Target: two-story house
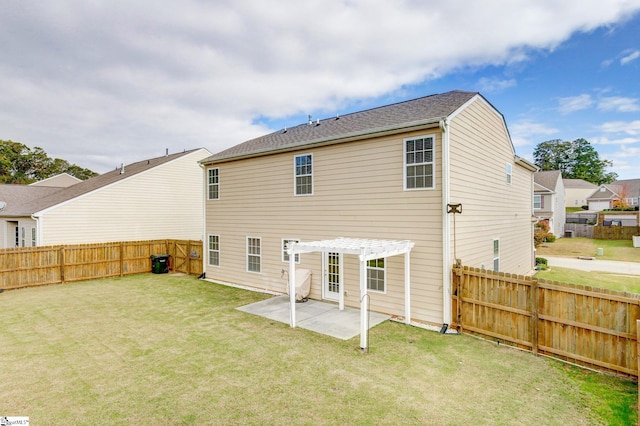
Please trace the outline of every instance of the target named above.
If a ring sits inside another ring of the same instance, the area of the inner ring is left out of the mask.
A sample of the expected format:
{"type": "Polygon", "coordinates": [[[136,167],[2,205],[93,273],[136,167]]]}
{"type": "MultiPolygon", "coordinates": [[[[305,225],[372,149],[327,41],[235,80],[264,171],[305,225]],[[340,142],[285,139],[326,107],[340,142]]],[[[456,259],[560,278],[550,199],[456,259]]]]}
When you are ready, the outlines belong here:
{"type": "Polygon", "coordinates": [[[370,309],[414,321],[441,325],[451,323],[451,270],[457,258],[465,265],[499,271],[526,274],[534,269],[532,211],[534,166],[516,155],[503,115],[481,95],[473,92],[453,91],[335,117],[310,121],[250,140],[202,160],[206,180],[205,233],[205,268],[207,280],[284,293],[288,287],[289,248],[292,242],[307,246],[295,253],[294,266],[312,271],[310,298],[333,301],[349,306],[360,307],[363,290],[370,296],[370,309]]]}
{"type": "Polygon", "coordinates": [[[566,221],[566,213],[565,190],[562,177],[560,171],[555,170],[553,171],[539,171],[534,174],[534,214],[539,221],[546,222],[549,227],[549,231],[557,237],[562,237],[564,232],[564,225],[566,221]]]}

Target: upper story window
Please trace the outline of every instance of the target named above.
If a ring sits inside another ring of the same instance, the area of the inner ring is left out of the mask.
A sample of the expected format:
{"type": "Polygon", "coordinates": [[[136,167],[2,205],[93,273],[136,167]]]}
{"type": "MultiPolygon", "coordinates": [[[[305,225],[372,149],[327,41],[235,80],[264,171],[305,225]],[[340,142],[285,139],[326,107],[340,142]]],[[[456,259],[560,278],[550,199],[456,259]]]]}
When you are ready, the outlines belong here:
{"type": "Polygon", "coordinates": [[[294,157],[295,195],[313,195],[313,154],[304,154],[302,155],[298,155],[294,157]]]}
{"type": "Polygon", "coordinates": [[[220,185],[219,180],[219,168],[212,168],[208,170],[208,199],[211,200],[219,199],[220,195],[219,190],[220,190],[219,185],[220,185]]]}
{"type": "Polygon", "coordinates": [[[512,174],[513,172],[511,163],[506,163],[506,182],[509,186],[512,182],[512,174]]]}
{"type": "Polygon", "coordinates": [[[404,139],[404,190],[427,189],[431,189],[435,188],[435,135],[429,135],[416,138],[404,139]]]}
{"type": "Polygon", "coordinates": [[[534,195],[534,206],[533,204],[534,209],[542,209],[543,205],[543,197],[540,195],[534,195]]]}

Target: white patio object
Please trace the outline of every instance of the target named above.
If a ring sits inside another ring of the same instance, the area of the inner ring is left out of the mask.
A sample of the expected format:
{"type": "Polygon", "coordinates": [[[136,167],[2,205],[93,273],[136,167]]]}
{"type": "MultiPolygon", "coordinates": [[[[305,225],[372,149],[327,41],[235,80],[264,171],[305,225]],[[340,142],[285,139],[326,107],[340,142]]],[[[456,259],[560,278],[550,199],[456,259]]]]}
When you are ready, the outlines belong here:
{"type": "MultiPolygon", "coordinates": [[[[348,238],[337,238],[337,239],[303,242],[289,242],[286,249],[289,256],[289,291],[291,316],[290,325],[293,329],[296,325],[295,306],[296,305],[295,290],[296,277],[295,254],[314,252],[332,252],[345,254],[358,255],[360,262],[360,346],[363,350],[368,347],[367,337],[368,321],[365,297],[367,293],[367,284],[366,261],[400,255],[404,255],[405,323],[410,324],[410,252],[416,243],[406,240],[402,241],[348,238]]],[[[341,287],[339,297],[339,309],[344,310],[344,289],[341,287]]]]}

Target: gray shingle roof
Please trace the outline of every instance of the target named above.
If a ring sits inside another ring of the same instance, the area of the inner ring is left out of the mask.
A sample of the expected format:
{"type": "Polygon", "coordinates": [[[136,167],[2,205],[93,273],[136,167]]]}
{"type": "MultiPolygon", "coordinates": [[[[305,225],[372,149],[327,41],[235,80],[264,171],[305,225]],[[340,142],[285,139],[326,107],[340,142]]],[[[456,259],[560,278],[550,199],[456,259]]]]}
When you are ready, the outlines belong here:
{"type": "Polygon", "coordinates": [[[544,187],[553,191],[557,190],[556,186],[557,186],[559,176],[561,175],[561,172],[557,170],[552,170],[550,171],[541,171],[534,173],[534,182],[544,187]]]}
{"type": "Polygon", "coordinates": [[[479,93],[475,92],[452,91],[446,93],[433,95],[332,118],[314,121],[268,134],[245,142],[213,155],[201,161],[201,163],[209,163],[243,157],[253,156],[270,152],[290,149],[320,143],[327,143],[353,137],[410,127],[414,125],[436,122],[450,115],[479,93]]]}
{"type": "MultiPolygon", "coordinates": [[[[7,202],[7,207],[0,212],[0,216],[26,216],[80,196],[115,183],[186,155],[199,149],[195,149],[178,153],[141,161],[123,166],[125,173],[121,173],[121,167],[116,169],[65,188],[53,188],[23,185],[25,189],[18,190],[16,194],[21,193],[21,198],[2,199],[2,187],[7,185],[0,185],[0,200],[7,202]],[[49,193],[42,192],[36,196],[27,195],[27,191],[34,194],[43,190],[50,190],[49,193]],[[9,204],[14,205],[9,211],[9,204]]],[[[10,197],[10,193],[6,192],[6,197],[10,197]]],[[[22,186],[20,185],[8,185],[11,186],[22,186]]]]}
{"type": "Polygon", "coordinates": [[[626,196],[630,198],[640,197],[640,179],[627,179],[625,180],[618,180],[612,183],[621,187],[624,192],[625,188],[627,192],[626,196]]]}
{"type": "Polygon", "coordinates": [[[596,189],[597,187],[598,186],[582,179],[563,179],[563,182],[566,189],[596,189]]]}

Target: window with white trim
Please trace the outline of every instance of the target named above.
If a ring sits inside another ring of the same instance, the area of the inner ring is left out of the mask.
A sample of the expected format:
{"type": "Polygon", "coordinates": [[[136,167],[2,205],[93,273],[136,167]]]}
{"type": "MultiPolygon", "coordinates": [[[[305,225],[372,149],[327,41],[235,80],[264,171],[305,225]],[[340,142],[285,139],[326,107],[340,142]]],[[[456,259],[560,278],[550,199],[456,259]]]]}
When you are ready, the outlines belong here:
{"type": "Polygon", "coordinates": [[[422,137],[408,139],[404,139],[404,190],[431,189],[435,188],[435,135],[422,136],[422,137]]]}
{"type": "Polygon", "coordinates": [[[25,247],[26,245],[26,232],[25,227],[22,227],[21,230],[21,247],[25,247]]]}
{"type": "Polygon", "coordinates": [[[534,195],[534,206],[533,204],[534,209],[538,210],[542,208],[542,196],[540,195],[534,195]]]}
{"type": "Polygon", "coordinates": [[[294,156],[294,169],[295,181],[294,183],[295,187],[294,191],[295,195],[313,195],[313,154],[303,154],[294,156]]]}
{"type": "Polygon", "coordinates": [[[208,235],[208,264],[211,266],[220,267],[220,235],[208,235]]]}
{"type": "Polygon", "coordinates": [[[499,272],[500,268],[500,243],[499,239],[493,239],[493,271],[498,272],[499,272]]]}
{"type": "Polygon", "coordinates": [[[252,272],[261,273],[261,237],[247,237],[246,243],[247,263],[247,271],[252,272]]]}
{"type": "Polygon", "coordinates": [[[506,163],[506,183],[509,185],[511,185],[512,181],[512,164],[510,163],[506,163]]]}
{"type": "Polygon", "coordinates": [[[31,227],[31,246],[34,247],[35,247],[37,242],[36,237],[36,228],[31,227]]]}
{"type": "MultiPolygon", "coordinates": [[[[301,241],[298,239],[282,239],[282,261],[285,262],[289,263],[290,258],[286,250],[287,246],[288,243],[293,242],[297,243],[301,241]]],[[[299,264],[300,262],[300,257],[299,253],[295,253],[295,263],[299,264]]]]}
{"type": "Polygon", "coordinates": [[[208,171],[208,200],[215,200],[220,198],[219,168],[209,168],[208,171]]]}
{"type": "Polygon", "coordinates": [[[381,292],[386,292],[385,280],[386,282],[386,275],[385,258],[380,258],[367,261],[367,288],[372,291],[381,292]]]}

